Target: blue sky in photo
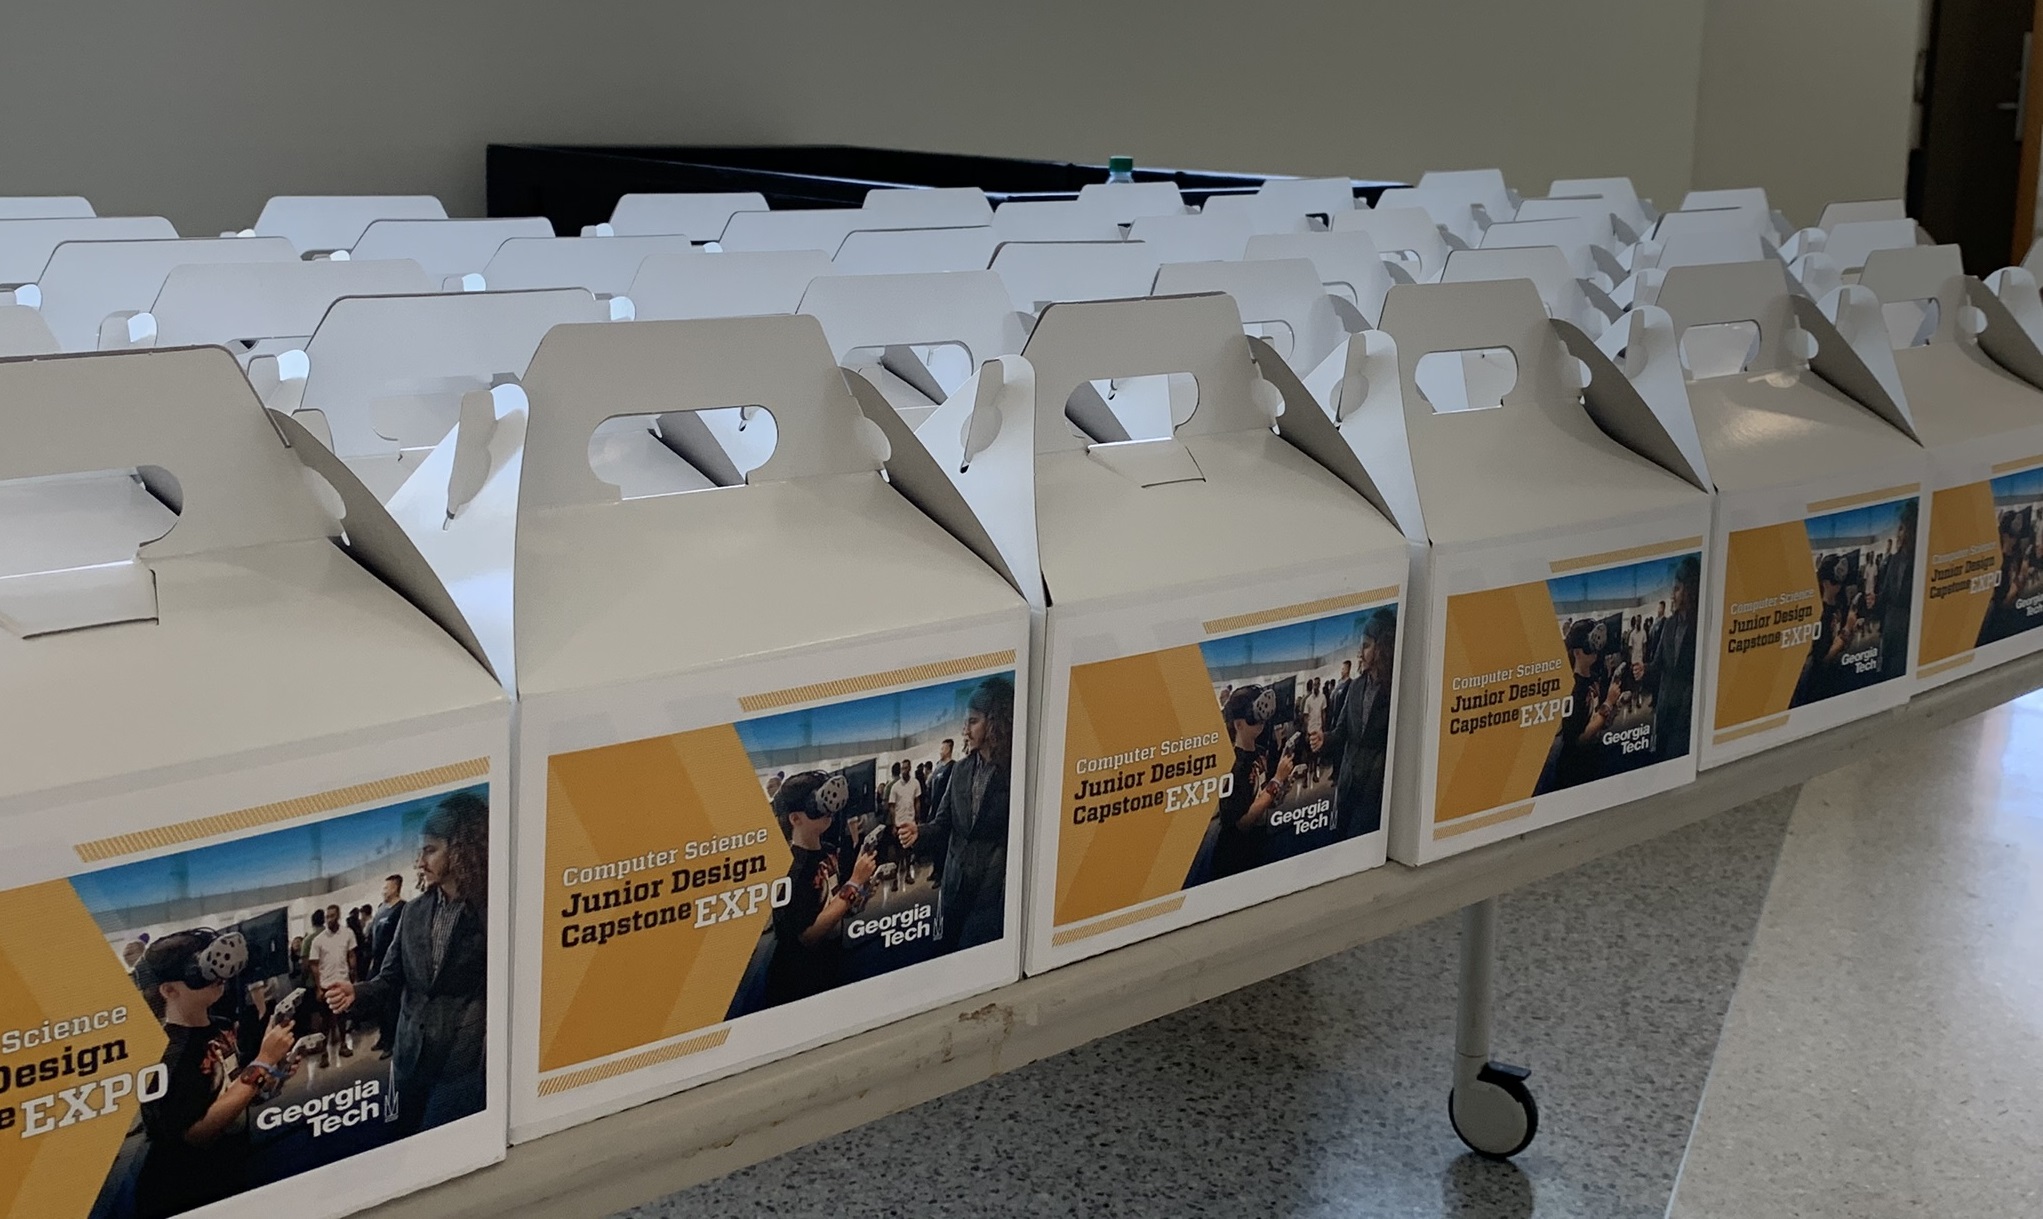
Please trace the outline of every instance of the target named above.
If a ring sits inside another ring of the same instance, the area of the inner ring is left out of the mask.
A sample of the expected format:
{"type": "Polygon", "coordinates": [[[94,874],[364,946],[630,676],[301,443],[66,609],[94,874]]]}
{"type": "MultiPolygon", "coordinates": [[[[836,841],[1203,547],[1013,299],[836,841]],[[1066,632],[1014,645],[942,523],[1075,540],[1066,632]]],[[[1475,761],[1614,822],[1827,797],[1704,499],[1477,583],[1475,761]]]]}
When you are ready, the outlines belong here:
{"type": "Polygon", "coordinates": [[[1882,540],[1897,529],[1903,505],[1912,502],[1909,498],[1882,504],[1871,505],[1806,519],[1806,529],[1813,550],[1857,544],[1856,539],[1867,538],[1882,540]]]}
{"type": "MultiPolygon", "coordinates": [[[[1377,609],[1366,608],[1209,641],[1200,645],[1203,659],[1209,668],[1217,670],[1256,667],[1269,672],[1308,669],[1321,657],[1353,658],[1359,649],[1363,624],[1377,609]]],[[[1395,612],[1395,605],[1383,607],[1395,612]]]]}
{"type": "Polygon", "coordinates": [[[835,743],[855,743],[908,736],[943,725],[960,725],[969,694],[989,675],[983,675],[786,712],[738,722],[735,727],[745,749],[752,754],[781,750],[826,747],[835,743]]]}
{"type": "Polygon", "coordinates": [[[2043,499],[2043,466],[1995,478],[1991,482],[1991,490],[1996,499],[2011,498],[2022,500],[2043,499]]]}
{"type": "Polygon", "coordinates": [[[1559,613],[1567,613],[1561,607],[1571,605],[1611,605],[1636,606],[1665,599],[1671,594],[1676,567],[1684,557],[1700,559],[1699,553],[1654,558],[1644,562],[1550,579],[1547,583],[1550,597],[1559,613]]]}
{"type": "MultiPolygon", "coordinates": [[[[365,811],[74,876],[71,883],[84,905],[94,914],[185,898],[248,891],[270,886],[301,884],[416,849],[418,832],[428,812],[451,793],[443,792],[365,811]]],[[[463,789],[487,799],[486,783],[463,789]]]]}

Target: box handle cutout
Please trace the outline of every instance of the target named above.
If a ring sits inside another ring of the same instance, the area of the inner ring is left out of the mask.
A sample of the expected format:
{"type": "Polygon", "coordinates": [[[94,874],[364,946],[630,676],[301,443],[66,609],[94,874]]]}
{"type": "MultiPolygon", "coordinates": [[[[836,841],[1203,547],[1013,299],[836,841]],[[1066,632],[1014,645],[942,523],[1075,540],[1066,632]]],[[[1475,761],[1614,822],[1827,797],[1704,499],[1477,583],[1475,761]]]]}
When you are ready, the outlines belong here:
{"type": "Polygon", "coordinates": [[[1416,361],[1413,378],[1421,398],[1438,414],[1499,408],[1517,383],[1518,369],[1516,357],[1510,349],[1501,346],[1427,352],[1416,361]]]}
{"type": "Polygon", "coordinates": [[[157,620],[154,572],[138,558],[140,548],[169,534],[182,510],[183,494],[177,479],[162,467],[146,466],[0,481],[0,627],[23,639],[98,626],[157,620]]]}
{"type": "Polygon", "coordinates": [[[1761,329],[1756,319],[1692,325],[1681,334],[1679,345],[1679,353],[1682,366],[1691,381],[1739,374],[1750,368],[1760,351],[1761,329]]]}
{"type": "Polygon", "coordinates": [[[1197,381],[1191,373],[1164,373],[1121,378],[1103,378],[1082,383],[1067,400],[1065,415],[1091,442],[1104,443],[1169,439],[1196,411],[1199,397],[1197,381]]]}
{"type": "Polygon", "coordinates": [[[619,489],[620,499],[629,500],[742,486],[749,474],[770,459],[777,442],[777,425],[771,410],[758,403],[699,410],[612,416],[599,423],[589,437],[588,452],[591,469],[604,482],[619,489]]]}

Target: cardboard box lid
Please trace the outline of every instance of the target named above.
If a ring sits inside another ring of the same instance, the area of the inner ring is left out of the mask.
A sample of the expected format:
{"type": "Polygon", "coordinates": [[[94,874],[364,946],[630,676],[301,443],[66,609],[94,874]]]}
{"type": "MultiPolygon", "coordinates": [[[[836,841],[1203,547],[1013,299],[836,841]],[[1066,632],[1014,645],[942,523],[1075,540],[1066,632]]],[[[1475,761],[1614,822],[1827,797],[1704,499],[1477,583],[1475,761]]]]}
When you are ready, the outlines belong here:
{"type": "Polygon", "coordinates": [[[1907,218],[1905,200],[1898,198],[1852,201],[1834,201],[1826,205],[1819,217],[1817,227],[1827,231],[1841,223],[1863,221],[1896,220],[1907,218]]]}
{"type": "Polygon", "coordinates": [[[436,197],[423,195],[318,195],[310,196],[277,196],[267,200],[252,229],[255,236],[282,236],[302,253],[353,248],[369,224],[380,219],[446,219],[445,209],[436,197]]]}
{"type": "Polygon", "coordinates": [[[1012,308],[1005,285],[994,271],[983,270],[901,275],[837,275],[813,281],[798,311],[818,319],[839,365],[854,364],[854,353],[879,349],[886,352],[876,363],[891,375],[902,378],[933,406],[950,397],[950,391],[937,383],[925,365],[904,348],[956,344],[963,347],[966,366],[974,371],[987,360],[1020,352],[1029,332],[1023,318],[1012,308]]]}
{"type": "Polygon", "coordinates": [[[1768,239],[1774,234],[1765,212],[1739,207],[1716,207],[1671,211],[1661,216],[1652,233],[1652,239],[1663,244],[1692,235],[1711,233],[1736,233],[1756,239],[1768,239]]]}
{"type": "Polygon", "coordinates": [[[1095,203],[1076,200],[1008,200],[995,209],[991,225],[1000,241],[1118,241],[1124,236],[1119,223],[1095,203]]]}
{"type": "Polygon", "coordinates": [[[1117,224],[1128,225],[1143,217],[1185,214],[1188,208],[1175,183],[1166,181],[1125,183],[1091,183],[1082,186],[1077,197],[1079,203],[1097,207],[1117,224]]]}
{"type": "Polygon", "coordinates": [[[1550,317],[1564,320],[1596,335],[1613,319],[1593,307],[1563,250],[1548,244],[1451,251],[1440,279],[1445,283],[1523,279],[1533,282],[1550,317]]]}
{"type": "Polygon", "coordinates": [[[1421,282],[1436,281],[1443,267],[1448,248],[1437,224],[1424,209],[1415,207],[1380,207],[1343,213],[1332,218],[1330,228],[1337,232],[1354,230],[1368,234],[1381,255],[1387,259],[1407,259],[1414,264],[1413,278],[1421,282]]]}
{"type": "MultiPolygon", "coordinates": [[[[1289,395],[1261,375],[1233,301],[1222,293],[1140,300],[1053,304],[1043,313],[1024,354],[1034,373],[1035,507],[1043,574],[1052,606],[1147,592],[1158,593],[1345,558],[1404,553],[1403,536],[1362,497],[1271,430],[1278,412],[1321,410],[1295,383],[1289,395]],[[1097,380],[1187,372],[1198,384],[1198,406],[1169,439],[1091,445],[1066,422],[1066,404],[1080,386],[1097,380]],[[1296,519],[1313,521],[1312,541],[1303,547],[1270,544],[1268,515],[1255,507],[1274,503],[1296,519]]],[[[1262,359],[1282,364],[1266,347],[1262,359]]]]}
{"type": "Polygon", "coordinates": [[[1920,437],[1928,445],[1951,444],[2026,428],[2043,427],[2043,394],[1981,350],[1987,334],[1994,332],[1995,347],[2014,369],[2043,370],[2043,354],[2019,324],[1996,308],[1997,299],[1964,273],[1960,248],[1954,245],[1910,247],[1869,252],[1859,284],[1887,307],[1930,301],[1936,304],[1936,324],[1925,345],[1897,344],[1894,356],[1920,437]]]}
{"type": "Polygon", "coordinates": [[[463,647],[410,602],[432,600],[437,587],[415,554],[391,545],[394,526],[339,470],[337,483],[355,558],[335,544],[343,520],[329,513],[306,470],[226,352],[199,348],[0,362],[0,412],[12,441],[0,451],[0,479],[154,467],[169,472],[181,515],[168,534],[141,547],[135,563],[155,618],[25,637],[0,629],[0,680],[13,695],[0,710],[0,796],[14,796],[192,761],[220,758],[502,702],[502,691],[463,647]]]}
{"type": "Polygon", "coordinates": [[[409,259],[433,277],[433,291],[441,290],[443,280],[481,272],[506,240],[517,238],[552,238],[553,226],[545,217],[515,217],[444,219],[382,219],[370,222],[350,251],[354,260],[409,259]]]}
{"type": "Polygon", "coordinates": [[[519,503],[515,621],[519,691],[526,695],[638,680],[792,648],[889,632],[905,632],[1021,606],[1014,589],[880,477],[882,440],[863,415],[814,318],[797,316],[560,326],[541,343],[523,383],[531,405],[519,503]],[[590,468],[589,439],[599,422],[615,416],[707,410],[759,405],[774,414],[778,439],[773,454],[738,487],[625,501],[590,468]]]}
{"type": "Polygon", "coordinates": [[[1034,314],[1050,302],[1115,299],[1148,295],[1161,262],[1158,250],[1144,242],[1116,241],[1112,242],[1005,242],[997,248],[990,265],[1007,286],[1015,309],[1034,314]]]}
{"type": "Polygon", "coordinates": [[[1588,279],[1600,269],[1592,253],[1596,245],[1597,225],[1591,218],[1566,216],[1493,223],[1483,234],[1477,248],[1485,250],[1552,246],[1564,255],[1569,272],[1575,279],[1588,279]]]}
{"type": "Polygon", "coordinates": [[[674,320],[795,313],[812,279],[837,273],[837,268],[821,250],[677,252],[648,256],[628,290],[637,320],[674,320]]]}
{"type": "Polygon", "coordinates": [[[1196,213],[1142,217],[1133,221],[1128,239],[1148,244],[1163,262],[1187,262],[1213,260],[1240,260],[1253,229],[1246,216],[1223,213],[1196,213]]]}
{"type": "Polygon", "coordinates": [[[321,412],[334,451],[364,476],[379,498],[388,498],[408,472],[399,458],[402,450],[436,444],[454,424],[461,395],[522,374],[541,339],[552,326],[566,321],[598,321],[607,317],[607,308],[583,288],[523,292],[460,293],[391,297],[348,297],[334,302],[305,347],[308,365],[298,409],[321,412]],[[412,432],[391,436],[379,431],[392,414],[400,414],[412,432]]]}
{"type": "Polygon", "coordinates": [[[768,210],[768,202],[759,192],[703,192],[699,193],[629,193],[621,196],[614,208],[609,222],[615,236],[653,235],[684,235],[698,241],[712,241],[720,238],[732,216],[739,212],[768,210]]]}
{"type": "Polygon", "coordinates": [[[89,217],[96,214],[90,202],[82,196],[0,196],[0,219],[25,219],[75,217],[89,217]]]}
{"type": "Polygon", "coordinates": [[[581,287],[600,296],[624,296],[644,260],[653,254],[683,252],[692,248],[686,236],[614,236],[606,237],[543,237],[506,239],[482,271],[485,284],[492,292],[581,287]]]}
{"type": "Polygon", "coordinates": [[[1678,451],[1649,407],[1586,340],[1567,344],[1565,324],[1551,321],[1535,285],[1527,278],[1496,281],[1397,286],[1386,299],[1382,327],[1396,345],[1398,395],[1369,394],[1355,426],[1370,427],[1369,411],[1400,412],[1427,538],[1440,545],[1484,543],[1701,502],[1701,488],[1621,443],[1609,433],[1658,437],[1661,459],[1678,463],[1678,451]],[[1437,412],[1420,391],[1420,362],[1432,353],[1458,353],[1500,348],[1510,351],[1516,376],[1496,407],[1437,412]],[[1596,396],[1585,404],[1583,388],[1596,396]]]}
{"type": "Polygon", "coordinates": [[[1425,212],[1438,227],[1464,245],[1473,246],[1479,239],[1486,222],[1509,218],[1508,214],[1502,217],[1488,216],[1478,220],[1475,201],[1466,191],[1441,188],[1391,188],[1381,193],[1377,200],[1377,210],[1417,209],[1425,212]]]}
{"type": "Polygon", "coordinates": [[[1177,296],[1218,292],[1232,297],[1244,326],[1257,332],[1309,387],[1312,374],[1348,339],[1348,328],[1313,264],[1303,259],[1228,262],[1165,263],[1159,270],[1153,293],[1158,296],[1177,296]]]}
{"type": "MultiPolygon", "coordinates": [[[[1251,237],[1243,256],[1247,260],[1303,258],[1311,262],[1328,293],[1355,307],[1357,317],[1365,326],[1373,326],[1381,311],[1382,300],[1394,282],[1368,233],[1360,231],[1326,231],[1309,233],[1261,234],[1251,237]]],[[[1360,329],[1351,318],[1346,320],[1349,330],[1360,329]]]]}
{"type": "Polygon", "coordinates": [[[0,303],[0,357],[10,357],[53,354],[59,350],[57,342],[39,310],[28,306],[0,303]]]}
{"type": "Polygon", "coordinates": [[[1464,170],[1423,172],[1417,184],[1418,188],[1465,196],[1472,204],[1484,208],[1491,222],[1510,220],[1517,206],[1500,168],[1492,167],[1464,170]]]}
{"type": "Polygon", "coordinates": [[[1548,187],[1548,197],[1598,196],[1612,205],[1614,215],[1636,236],[1646,234],[1654,220],[1628,177],[1555,179],[1548,187]]]}
{"type": "Polygon", "coordinates": [[[1622,222],[1615,203],[1600,195],[1578,195],[1572,196],[1528,198],[1520,203],[1513,223],[1561,219],[1574,219],[1589,222],[1588,238],[1595,245],[1614,252],[1636,240],[1639,230],[1627,228],[1627,238],[1620,238],[1617,226],[1622,222]]]}
{"type": "Polygon", "coordinates": [[[1765,216],[1772,211],[1765,189],[1758,187],[1690,190],[1684,197],[1680,211],[1729,208],[1753,211],[1765,216]]]}
{"type": "Polygon", "coordinates": [[[90,216],[0,220],[0,286],[25,284],[39,281],[56,248],[66,241],[120,241],[146,239],[176,238],[178,234],[167,219],[159,216],[109,217],[90,216]]]}
{"type": "Polygon", "coordinates": [[[990,225],[972,227],[898,228],[859,228],[847,233],[832,259],[841,275],[860,275],[982,270],[989,265],[999,240],[990,225]]]}
{"type": "Polygon", "coordinates": [[[732,215],[718,242],[724,251],[818,250],[834,256],[848,233],[859,227],[872,225],[873,217],[861,208],[805,208],[757,212],[747,211],[732,215]]]}
{"type": "Polygon", "coordinates": [[[1810,300],[1791,291],[1785,268],[1775,259],[1751,262],[1680,267],[1668,272],[1656,301],[1669,315],[1679,341],[1698,325],[1757,324],[1757,350],[1744,371],[1691,380],[1689,395],[1714,482],[1721,492],[1804,483],[1920,454],[1877,304],[1842,319],[1854,332],[1848,337],[1810,300]],[[1888,367],[1877,371],[1864,361],[1884,350],[1888,367]],[[1814,355],[1806,355],[1808,339],[1814,339],[1814,355]]]}
{"type": "Polygon", "coordinates": [[[252,238],[231,237],[151,240],[67,241],[54,248],[38,283],[44,315],[64,351],[97,350],[104,321],[116,313],[148,310],[155,301],[170,270],[176,266],[212,263],[288,263],[300,260],[296,250],[282,237],[252,238]]]}
{"type": "Polygon", "coordinates": [[[1314,215],[1328,216],[1355,209],[1357,205],[1353,180],[1342,177],[1295,178],[1271,177],[1254,194],[1267,204],[1314,215]]]}
{"type": "Polygon", "coordinates": [[[1238,217],[1252,234],[1285,233],[1301,233],[1313,231],[1312,221],[1303,204],[1286,201],[1275,203],[1265,199],[1259,194],[1213,195],[1202,207],[1201,214],[1209,218],[1238,217]]]}
{"type": "Polygon", "coordinates": [[[869,189],[863,201],[863,210],[887,221],[882,227],[937,226],[985,226],[991,223],[994,211],[984,192],[976,187],[921,187],[889,188],[869,189]]]}
{"type": "Polygon", "coordinates": [[[284,262],[184,264],[171,269],[149,311],[154,320],[157,346],[224,345],[231,342],[280,338],[309,338],[335,301],[344,297],[432,293],[439,283],[410,260],[294,260],[284,262]]]}
{"type": "Polygon", "coordinates": [[[1878,250],[1907,249],[1919,244],[1919,228],[1913,220],[1904,216],[1897,219],[1840,221],[1829,230],[1821,251],[1842,275],[1848,276],[1863,270],[1869,255],[1878,250]]]}

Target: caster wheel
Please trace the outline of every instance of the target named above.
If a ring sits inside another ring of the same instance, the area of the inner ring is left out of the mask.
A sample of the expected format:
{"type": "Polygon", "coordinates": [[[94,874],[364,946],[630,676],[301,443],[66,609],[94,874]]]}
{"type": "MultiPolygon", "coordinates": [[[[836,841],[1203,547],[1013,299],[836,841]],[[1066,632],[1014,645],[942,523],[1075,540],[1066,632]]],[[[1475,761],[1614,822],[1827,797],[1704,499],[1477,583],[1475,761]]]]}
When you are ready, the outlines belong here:
{"type": "Polygon", "coordinates": [[[1474,1152],[1495,1159],[1508,1159],[1528,1147],[1538,1132],[1538,1107],[1525,1081],[1529,1073],[1525,1068],[1491,1062],[1481,1069],[1476,1084],[1465,1094],[1458,1088],[1450,1092],[1450,1121],[1457,1135],[1474,1152]]]}

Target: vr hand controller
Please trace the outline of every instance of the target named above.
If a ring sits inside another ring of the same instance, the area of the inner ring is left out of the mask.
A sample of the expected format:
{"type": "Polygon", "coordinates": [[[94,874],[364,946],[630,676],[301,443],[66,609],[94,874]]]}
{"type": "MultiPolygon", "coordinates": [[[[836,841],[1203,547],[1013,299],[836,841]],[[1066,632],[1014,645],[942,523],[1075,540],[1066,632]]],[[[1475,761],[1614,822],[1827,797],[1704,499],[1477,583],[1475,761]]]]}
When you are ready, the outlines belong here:
{"type": "Polygon", "coordinates": [[[270,1019],[271,1025],[284,1025],[295,1020],[299,1009],[308,993],[307,988],[298,987],[272,1009],[270,1019]]]}

